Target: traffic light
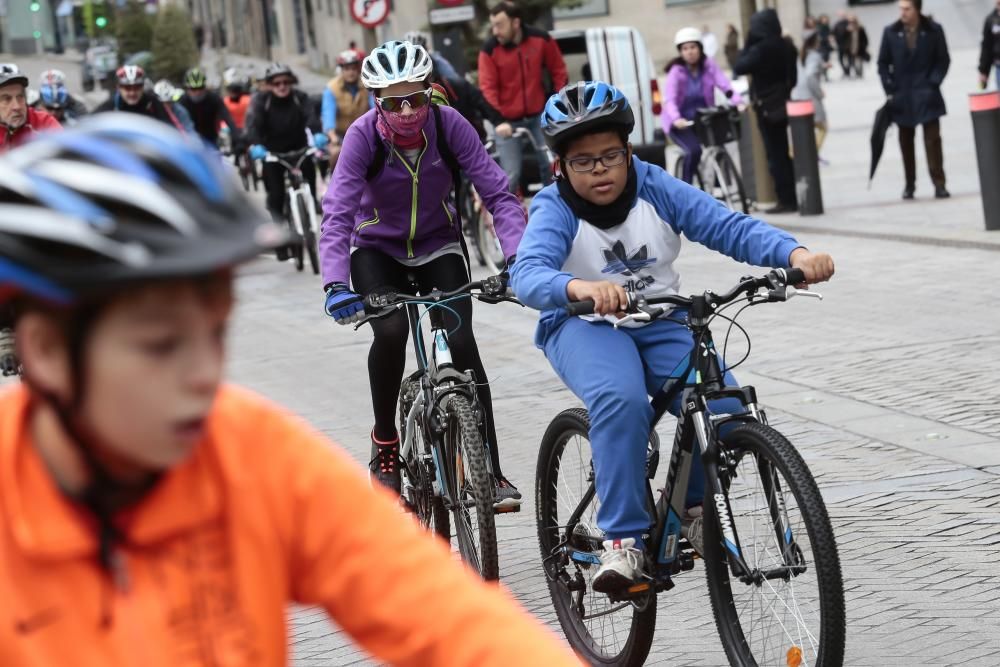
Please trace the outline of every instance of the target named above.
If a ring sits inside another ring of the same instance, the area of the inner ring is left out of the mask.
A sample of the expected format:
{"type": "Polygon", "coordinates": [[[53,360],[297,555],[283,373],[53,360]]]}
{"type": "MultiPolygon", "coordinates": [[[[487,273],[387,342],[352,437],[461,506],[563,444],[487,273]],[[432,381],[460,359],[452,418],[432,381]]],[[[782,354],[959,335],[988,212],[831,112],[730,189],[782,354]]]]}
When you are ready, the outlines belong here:
{"type": "Polygon", "coordinates": [[[30,3],[29,7],[31,12],[36,13],[34,12],[39,12],[41,9],[41,5],[38,1],[34,1],[30,3]]]}
{"type": "Polygon", "coordinates": [[[95,23],[98,28],[105,28],[107,25],[107,18],[103,16],[100,16],[95,19],[95,23]]]}

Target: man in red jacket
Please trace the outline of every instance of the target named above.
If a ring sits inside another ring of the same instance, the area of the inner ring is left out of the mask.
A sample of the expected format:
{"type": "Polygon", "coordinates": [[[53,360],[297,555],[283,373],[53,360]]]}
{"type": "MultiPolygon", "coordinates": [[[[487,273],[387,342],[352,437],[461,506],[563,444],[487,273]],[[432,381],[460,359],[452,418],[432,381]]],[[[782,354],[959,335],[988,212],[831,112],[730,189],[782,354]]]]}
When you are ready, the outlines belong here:
{"type": "Polygon", "coordinates": [[[14,64],[0,64],[0,153],[24,142],[32,133],[48,129],[57,129],[61,127],[56,118],[46,112],[27,106],[26,92],[29,82],[28,78],[14,64]]]}
{"type": "Polygon", "coordinates": [[[508,177],[511,192],[516,192],[520,184],[523,146],[520,139],[512,136],[515,128],[527,128],[531,133],[535,144],[537,158],[543,180],[548,180],[549,163],[540,126],[540,114],[548,97],[543,78],[543,67],[549,72],[553,89],[558,91],[568,83],[566,67],[558,46],[547,32],[522,24],[521,10],[513,2],[502,1],[490,10],[491,36],[479,52],[478,63],[480,88],[486,100],[497,112],[497,117],[491,119],[496,125],[496,143],[500,162],[508,177]]]}

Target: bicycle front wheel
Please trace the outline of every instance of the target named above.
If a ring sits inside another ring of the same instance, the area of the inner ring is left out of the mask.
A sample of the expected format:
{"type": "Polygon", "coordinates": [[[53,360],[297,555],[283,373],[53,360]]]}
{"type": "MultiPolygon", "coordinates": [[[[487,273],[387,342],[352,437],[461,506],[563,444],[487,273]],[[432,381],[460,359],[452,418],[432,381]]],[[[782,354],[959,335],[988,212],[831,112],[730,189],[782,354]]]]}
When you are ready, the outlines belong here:
{"type": "Polygon", "coordinates": [[[306,196],[299,194],[298,199],[299,213],[303,228],[303,232],[302,243],[308,256],[310,265],[313,273],[318,275],[320,270],[317,241],[313,222],[315,218],[315,208],[313,202],[309,201],[306,196]]]}
{"type": "Polygon", "coordinates": [[[719,474],[729,499],[733,528],[751,575],[742,579],[732,575],[719,525],[717,503],[725,506],[722,498],[708,499],[705,505],[704,544],[707,581],[716,623],[731,665],[791,665],[837,667],[843,664],[845,637],[844,591],[838,554],[830,521],[818,487],[801,456],[786,438],[769,426],[754,422],[737,426],[721,440],[722,452],[719,474]]]}
{"type": "Polygon", "coordinates": [[[746,196],[742,180],[730,155],[721,148],[716,154],[712,165],[714,177],[719,191],[715,193],[726,207],[735,212],[749,213],[749,202],[746,196]]]}
{"type": "Polygon", "coordinates": [[[536,512],[538,538],[550,594],[561,626],[571,646],[591,665],[642,665],[649,652],[655,628],[656,604],[652,594],[642,605],[631,602],[612,602],[609,596],[592,591],[591,582],[598,569],[603,536],[596,519],[599,503],[594,490],[594,472],[589,434],[590,425],[588,412],[578,408],[563,411],[552,421],[544,434],[540,449],[536,475],[536,512]],[[564,545],[574,550],[577,558],[568,558],[560,552],[564,545]],[[574,515],[579,517],[571,527],[568,522],[574,515]]]}
{"type": "Polygon", "coordinates": [[[487,580],[499,580],[498,550],[493,506],[494,498],[494,486],[486,462],[486,451],[470,403],[466,397],[454,393],[445,399],[444,409],[446,420],[444,438],[445,477],[448,483],[455,537],[461,557],[487,580]]]}

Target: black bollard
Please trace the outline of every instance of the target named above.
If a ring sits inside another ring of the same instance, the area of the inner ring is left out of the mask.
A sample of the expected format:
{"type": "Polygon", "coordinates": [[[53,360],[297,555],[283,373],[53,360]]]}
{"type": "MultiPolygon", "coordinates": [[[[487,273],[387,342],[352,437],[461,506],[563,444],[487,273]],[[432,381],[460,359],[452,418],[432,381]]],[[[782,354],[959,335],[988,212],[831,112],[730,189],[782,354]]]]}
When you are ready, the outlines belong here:
{"type": "Polygon", "coordinates": [[[974,93],[969,95],[969,104],[972,117],[978,164],[986,230],[1000,230],[1000,91],[985,93],[974,93]]]}
{"type": "Polygon", "coordinates": [[[819,215],[824,213],[820,180],[814,120],[814,106],[811,100],[787,102],[787,107],[794,159],[794,175],[800,215],[819,215]]]}

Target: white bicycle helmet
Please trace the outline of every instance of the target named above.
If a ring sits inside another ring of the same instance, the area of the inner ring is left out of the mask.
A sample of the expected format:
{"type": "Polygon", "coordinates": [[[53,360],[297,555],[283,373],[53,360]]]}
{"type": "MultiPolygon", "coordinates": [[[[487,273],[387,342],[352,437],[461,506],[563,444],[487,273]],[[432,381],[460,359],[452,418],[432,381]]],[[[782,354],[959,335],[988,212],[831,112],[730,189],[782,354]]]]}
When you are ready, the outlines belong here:
{"type": "Polygon", "coordinates": [[[170,81],[165,79],[161,79],[155,83],[153,90],[156,96],[163,102],[173,102],[176,90],[176,89],[170,81]]]}
{"type": "Polygon", "coordinates": [[[677,31],[674,42],[676,47],[679,47],[686,43],[697,43],[701,45],[703,37],[702,32],[696,28],[692,27],[686,27],[677,31]]]}
{"type": "Polygon", "coordinates": [[[381,89],[397,83],[408,82],[422,82],[430,75],[433,66],[430,56],[425,48],[406,41],[393,40],[385,43],[373,50],[365,59],[362,65],[361,82],[368,89],[381,89]]]}
{"type": "Polygon", "coordinates": [[[40,77],[41,85],[48,85],[54,88],[65,85],[66,78],[65,73],[57,69],[50,69],[43,72],[40,77]]]}

